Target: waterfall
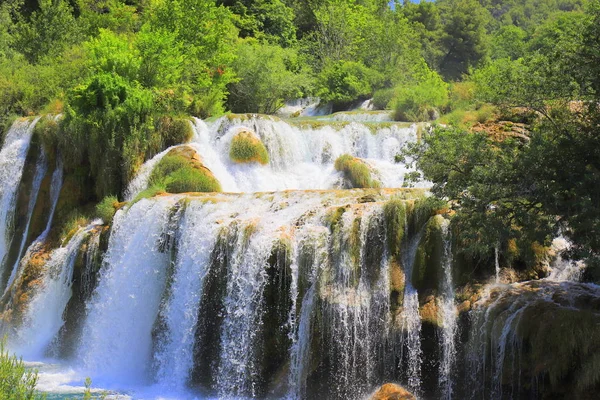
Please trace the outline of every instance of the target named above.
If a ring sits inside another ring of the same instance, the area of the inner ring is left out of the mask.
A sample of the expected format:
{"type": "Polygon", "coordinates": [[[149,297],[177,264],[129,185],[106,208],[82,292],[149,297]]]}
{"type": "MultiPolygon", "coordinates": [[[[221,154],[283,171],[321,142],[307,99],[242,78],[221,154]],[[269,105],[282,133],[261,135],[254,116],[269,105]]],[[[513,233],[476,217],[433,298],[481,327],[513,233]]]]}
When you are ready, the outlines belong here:
{"type": "Polygon", "coordinates": [[[136,175],[128,185],[125,191],[124,196],[125,201],[133,201],[137,195],[149,187],[148,185],[151,174],[154,167],[169,151],[179,146],[172,146],[157,154],[142,165],[136,175]]]}
{"type": "Polygon", "coordinates": [[[419,311],[419,303],[418,292],[413,286],[411,280],[413,267],[418,247],[422,236],[422,232],[420,232],[409,241],[408,247],[403,257],[403,264],[405,265],[406,283],[403,302],[404,308],[402,315],[402,325],[404,333],[403,346],[406,346],[407,366],[406,375],[408,379],[408,388],[418,397],[421,391],[421,370],[422,364],[421,331],[422,327],[421,318],[419,311]]]}
{"type": "Polygon", "coordinates": [[[456,344],[456,338],[458,331],[458,314],[455,303],[455,297],[452,273],[452,240],[448,220],[444,220],[442,227],[444,244],[443,249],[442,267],[444,272],[443,283],[443,290],[440,307],[442,326],[442,332],[440,337],[441,357],[439,372],[439,384],[443,394],[443,398],[447,400],[451,400],[453,395],[454,387],[454,371],[457,353],[456,344]]]}
{"type": "Polygon", "coordinates": [[[497,244],[494,249],[494,253],[495,271],[495,283],[500,283],[500,272],[499,253],[499,247],[497,244]]]}
{"type": "Polygon", "coordinates": [[[16,120],[8,132],[4,141],[3,147],[0,151],[0,276],[4,275],[6,267],[6,258],[12,239],[13,219],[15,204],[15,200],[19,184],[20,183],[31,139],[35,125],[39,119],[39,117],[32,121],[26,120],[16,120]]]}
{"type": "MultiPolygon", "coordinates": [[[[251,115],[230,115],[209,123],[196,119],[193,124],[195,135],[190,145],[196,149],[204,164],[220,182],[224,192],[256,192],[286,190],[334,189],[341,187],[341,173],[335,170],[334,161],[343,154],[350,154],[365,160],[385,188],[402,188],[405,174],[410,171],[405,164],[395,162],[395,156],[406,143],[417,141],[417,125],[407,126],[395,123],[377,124],[367,124],[356,122],[295,122],[274,117],[251,115]],[[229,150],[233,137],[242,130],[251,131],[261,139],[269,154],[270,162],[264,166],[256,163],[240,164],[230,160],[229,150]]],[[[147,188],[148,180],[152,169],[169,150],[169,148],[144,164],[126,191],[126,199],[131,200],[140,192],[147,188]]]]}
{"type": "Polygon", "coordinates": [[[60,195],[62,187],[63,179],[63,168],[62,161],[58,155],[57,160],[56,167],[53,173],[51,181],[51,192],[50,190],[51,207],[45,230],[42,233],[36,240],[36,241],[40,242],[44,241],[50,232],[54,216],[60,195]]]}
{"type": "Polygon", "coordinates": [[[136,384],[149,381],[149,368],[152,357],[152,327],[158,313],[159,306],[166,281],[166,275],[169,258],[161,247],[161,237],[168,224],[169,211],[176,203],[174,198],[142,200],[135,204],[127,211],[121,210],[115,215],[108,248],[99,277],[99,283],[87,306],[87,315],[80,341],[78,357],[86,370],[101,382],[136,384]]]}
{"type": "Polygon", "coordinates": [[[44,266],[44,275],[40,286],[36,291],[29,305],[21,325],[11,346],[26,357],[34,357],[43,358],[49,345],[56,336],[64,322],[62,316],[71,294],[71,286],[74,266],[81,244],[92,229],[96,228],[99,221],[95,221],[90,225],[84,228],[80,228],[70,241],[64,246],[52,251],[48,260],[44,266]]]}
{"type": "Polygon", "coordinates": [[[36,203],[38,199],[38,195],[41,185],[43,179],[46,174],[48,166],[45,152],[42,148],[38,157],[36,164],[35,174],[33,180],[27,211],[26,223],[17,257],[7,284],[6,289],[10,288],[16,276],[19,264],[20,261],[23,255],[29,234],[30,225],[36,203]]]}

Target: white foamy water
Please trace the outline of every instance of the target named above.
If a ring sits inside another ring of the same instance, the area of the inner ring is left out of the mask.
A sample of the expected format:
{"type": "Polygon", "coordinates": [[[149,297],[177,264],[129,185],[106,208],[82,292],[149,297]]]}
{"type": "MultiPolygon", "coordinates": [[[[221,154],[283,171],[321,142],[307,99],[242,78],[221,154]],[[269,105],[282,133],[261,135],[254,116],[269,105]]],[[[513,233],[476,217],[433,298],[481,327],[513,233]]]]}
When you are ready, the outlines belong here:
{"type": "MultiPolygon", "coordinates": [[[[399,124],[367,125],[357,122],[339,124],[321,121],[292,123],[275,117],[255,115],[230,115],[209,123],[196,119],[194,125],[195,135],[191,145],[199,153],[205,166],[210,169],[220,183],[224,192],[261,192],[265,191],[330,189],[339,188],[342,182],[342,174],[334,169],[334,161],[343,154],[349,154],[364,159],[371,167],[374,176],[387,188],[403,187],[405,173],[409,171],[404,164],[395,162],[394,157],[406,144],[417,140],[416,125],[408,127],[399,124]],[[229,156],[231,141],[236,134],[244,130],[250,131],[258,136],[266,147],[270,158],[269,165],[261,165],[257,163],[241,164],[232,161],[229,156]]],[[[139,173],[126,190],[126,198],[131,199],[146,188],[152,169],[169,150],[166,150],[144,164],[139,173]]]]}
{"type": "Polygon", "coordinates": [[[22,175],[34,127],[39,119],[39,117],[32,121],[19,119],[12,125],[5,138],[0,154],[0,277],[4,274],[5,268],[7,268],[5,260],[12,240],[13,218],[17,192],[22,175]]]}

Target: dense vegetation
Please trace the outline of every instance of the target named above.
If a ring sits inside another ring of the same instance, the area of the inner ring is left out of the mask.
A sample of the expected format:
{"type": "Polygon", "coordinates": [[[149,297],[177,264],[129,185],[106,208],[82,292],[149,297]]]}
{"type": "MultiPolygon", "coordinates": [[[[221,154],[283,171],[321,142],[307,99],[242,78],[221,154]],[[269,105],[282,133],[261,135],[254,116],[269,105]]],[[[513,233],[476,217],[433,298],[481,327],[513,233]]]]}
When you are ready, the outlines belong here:
{"type": "MultiPolygon", "coordinates": [[[[428,179],[434,182],[434,195],[454,201],[456,227],[466,253],[486,257],[499,245],[505,258],[536,258],[535,245],[544,246],[559,231],[574,240],[573,257],[593,259],[600,253],[598,127],[600,24],[596,0],[442,0],[420,3],[379,0],[6,0],[0,6],[0,125],[5,128],[16,115],[64,114],[57,127],[51,120],[39,128],[47,145],[56,147],[65,161],[66,184],[83,187],[78,203],[94,205],[107,197],[100,213],[109,218],[112,206],[143,161],[167,147],[190,139],[188,116],[210,117],[227,111],[273,113],[289,99],[314,95],[340,111],[372,97],[375,108],[390,109],[397,120],[416,121],[439,119],[449,128],[432,130],[410,153],[428,179]],[[494,134],[472,128],[494,120],[508,121],[494,134]],[[522,123],[528,128],[516,135],[510,124],[522,123]]],[[[191,187],[209,190],[217,189],[181,163],[181,167],[154,179],[154,190],[189,190],[187,178],[196,177],[191,187]]],[[[261,149],[239,140],[231,148],[233,159],[268,162],[261,149]]],[[[365,169],[355,163],[353,170],[365,169]]]]}

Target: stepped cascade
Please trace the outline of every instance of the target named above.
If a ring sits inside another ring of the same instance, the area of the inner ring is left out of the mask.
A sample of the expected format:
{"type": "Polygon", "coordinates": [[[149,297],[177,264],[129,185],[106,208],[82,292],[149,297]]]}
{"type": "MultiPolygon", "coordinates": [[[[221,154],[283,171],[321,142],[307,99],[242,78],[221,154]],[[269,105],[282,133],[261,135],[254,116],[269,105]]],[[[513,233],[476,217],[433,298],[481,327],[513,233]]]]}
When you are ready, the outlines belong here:
{"type": "MultiPolygon", "coordinates": [[[[408,144],[417,140],[422,126],[391,123],[384,114],[336,114],[333,118],[287,119],[257,115],[230,115],[213,120],[192,119],[193,135],[189,143],[169,147],[145,162],[127,187],[112,221],[98,219],[81,222],[58,238],[52,229],[69,190],[60,154],[51,154],[33,135],[37,119],[15,122],[6,136],[0,155],[0,242],[1,272],[0,330],[7,335],[9,348],[40,367],[40,389],[67,396],[77,394],[84,378],[90,376],[94,385],[126,398],[209,398],[364,399],[386,382],[400,383],[420,399],[479,399],[534,398],[544,392],[543,377],[561,381],[567,372],[536,363],[545,356],[538,343],[542,341],[558,352],[561,339],[570,343],[583,338],[566,338],[557,324],[543,319],[555,312],[574,320],[576,308],[586,309],[583,322],[593,338],[597,333],[600,299],[598,286],[576,283],[581,267],[558,257],[548,268],[548,279],[508,284],[502,283],[507,270],[497,248],[490,258],[489,284],[474,288],[464,283],[464,261],[458,257],[449,213],[429,198],[427,181],[406,189],[405,177],[412,170],[395,157],[408,144]],[[218,184],[222,192],[145,195],[154,184],[163,159],[185,156],[218,184]],[[265,152],[245,159],[234,151],[236,140],[265,152]],[[558,338],[546,335],[553,328],[558,338]]],[[[590,342],[587,352],[565,352],[573,363],[590,363],[595,344],[590,342]]],[[[584,376],[573,387],[587,383],[584,376]]]]}

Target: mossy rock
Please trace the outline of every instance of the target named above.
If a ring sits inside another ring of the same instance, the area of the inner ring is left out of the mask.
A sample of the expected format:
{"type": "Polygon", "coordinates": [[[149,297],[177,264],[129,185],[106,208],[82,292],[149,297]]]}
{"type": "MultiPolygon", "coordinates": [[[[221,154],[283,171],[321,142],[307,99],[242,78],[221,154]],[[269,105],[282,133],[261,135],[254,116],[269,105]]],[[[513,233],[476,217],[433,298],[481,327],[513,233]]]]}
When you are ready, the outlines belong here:
{"type": "Polygon", "coordinates": [[[266,148],[260,139],[260,138],[250,131],[242,130],[233,137],[231,142],[229,155],[230,155],[231,160],[237,163],[249,163],[256,162],[260,164],[265,165],[269,163],[269,156],[266,148]]]}
{"type": "Polygon", "coordinates": [[[435,216],[428,221],[420,243],[418,247],[412,270],[412,284],[417,290],[430,289],[439,289],[443,274],[442,264],[444,253],[444,236],[442,226],[444,219],[442,216],[435,216]]]}
{"type": "Polygon", "coordinates": [[[150,187],[158,186],[163,187],[166,192],[173,193],[200,192],[221,192],[221,185],[209,169],[204,166],[200,157],[194,149],[188,146],[180,146],[169,151],[153,169],[150,179],[150,187]]]}
{"type": "Polygon", "coordinates": [[[349,188],[381,188],[381,183],[373,177],[371,169],[364,161],[356,157],[346,154],[344,154],[337,158],[334,165],[336,170],[343,172],[345,178],[346,178],[349,188]]]}

